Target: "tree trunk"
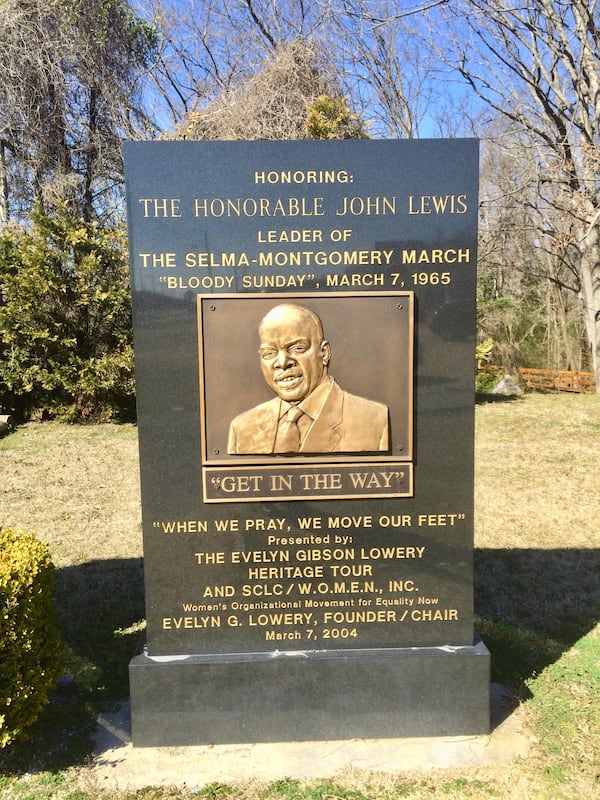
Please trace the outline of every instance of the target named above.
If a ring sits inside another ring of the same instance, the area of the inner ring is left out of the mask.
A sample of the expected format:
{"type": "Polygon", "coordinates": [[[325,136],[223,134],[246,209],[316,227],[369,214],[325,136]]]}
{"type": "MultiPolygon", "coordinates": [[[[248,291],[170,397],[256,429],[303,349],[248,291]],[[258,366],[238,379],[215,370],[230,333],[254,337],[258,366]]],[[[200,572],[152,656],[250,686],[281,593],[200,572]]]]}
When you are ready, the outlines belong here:
{"type": "Polygon", "coordinates": [[[0,139],[0,234],[3,232],[8,222],[8,183],[6,167],[6,146],[4,141],[0,139]]]}
{"type": "Polygon", "coordinates": [[[85,157],[84,190],[82,204],[82,215],[85,220],[89,222],[93,219],[93,187],[97,152],[96,151],[96,142],[98,123],[97,94],[95,87],[91,87],[89,91],[88,116],[88,134],[87,151],[85,157]]]}
{"type": "Polygon", "coordinates": [[[599,223],[600,213],[599,211],[586,228],[580,240],[580,263],[579,267],[585,323],[592,354],[592,365],[596,383],[596,392],[600,394],[600,232],[599,223]]]}

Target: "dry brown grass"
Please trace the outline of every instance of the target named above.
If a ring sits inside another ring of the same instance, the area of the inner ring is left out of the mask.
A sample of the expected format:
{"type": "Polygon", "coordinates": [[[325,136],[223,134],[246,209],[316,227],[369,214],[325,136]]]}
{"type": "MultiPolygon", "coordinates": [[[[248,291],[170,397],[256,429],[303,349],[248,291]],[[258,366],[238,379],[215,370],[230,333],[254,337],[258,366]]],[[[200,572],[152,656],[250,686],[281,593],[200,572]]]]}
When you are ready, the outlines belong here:
{"type": "Polygon", "coordinates": [[[595,626],[600,606],[600,451],[600,395],[532,394],[519,401],[490,403],[478,406],[476,416],[475,571],[476,612],[482,617],[570,645],[595,626]]]}
{"type": "Polygon", "coordinates": [[[141,557],[142,551],[141,522],[137,441],[137,429],[131,425],[70,426],[58,423],[30,423],[0,441],[0,526],[34,530],[41,539],[49,543],[54,563],[59,567],[70,566],[97,559],[141,557]]]}
{"type": "Polygon", "coordinates": [[[587,548],[600,546],[600,395],[533,394],[520,401],[478,405],[476,417],[476,510],[475,543],[478,548],[587,548]]]}

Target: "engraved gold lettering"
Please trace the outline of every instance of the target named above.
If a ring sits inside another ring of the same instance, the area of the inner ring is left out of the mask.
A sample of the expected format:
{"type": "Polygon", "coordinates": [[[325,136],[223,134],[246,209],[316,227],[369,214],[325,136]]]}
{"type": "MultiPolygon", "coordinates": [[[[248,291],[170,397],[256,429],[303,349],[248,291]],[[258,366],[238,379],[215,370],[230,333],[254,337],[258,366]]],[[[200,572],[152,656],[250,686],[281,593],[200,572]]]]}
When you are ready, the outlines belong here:
{"type": "Polygon", "coordinates": [[[458,621],[458,609],[437,609],[433,610],[429,609],[413,609],[411,612],[411,619],[416,622],[443,621],[458,621]]]}
{"type": "Polygon", "coordinates": [[[248,580],[278,580],[294,578],[323,578],[324,568],[322,565],[307,565],[303,566],[254,567],[248,568],[248,580]]]}
{"type": "Polygon", "coordinates": [[[453,513],[447,514],[420,514],[418,517],[418,522],[419,526],[427,525],[431,527],[450,526],[454,526],[457,520],[464,517],[464,515],[453,513]]]}
{"type": "Polygon", "coordinates": [[[343,528],[348,528],[352,527],[357,528],[371,528],[373,525],[373,517],[370,515],[366,515],[362,516],[355,516],[333,517],[328,517],[328,526],[330,529],[343,528]]]}
{"type": "Polygon", "coordinates": [[[285,518],[274,518],[270,519],[262,518],[247,518],[245,521],[245,530],[265,531],[270,530],[282,530],[286,522],[285,518]]]}
{"type": "Polygon", "coordinates": [[[193,275],[185,278],[172,276],[160,279],[165,280],[169,289],[209,289],[214,288],[218,289],[225,288],[231,288],[233,283],[233,276],[208,275],[204,275],[200,277],[193,275]]]}
{"type": "Polygon", "coordinates": [[[385,277],[383,273],[364,273],[338,274],[335,273],[326,275],[326,285],[337,287],[355,287],[364,286],[368,287],[375,286],[383,286],[385,277]]]}
{"type": "Polygon", "coordinates": [[[195,268],[235,267],[245,266],[249,266],[250,262],[246,253],[224,252],[217,253],[209,252],[189,252],[185,254],[185,266],[190,269],[195,268]]]}
{"type": "Polygon", "coordinates": [[[207,586],[204,588],[203,595],[204,598],[209,597],[215,598],[218,597],[229,597],[234,596],[235,592],[235,587],[231,585],[215,585],[213,586],[207,586]]]}
{"type": "Polygon", "coordinates": [[[258,243],[278,243],[282,242],[291,243],[300,243],[323,242],[322,230],[302,230],[292,229],[290,230],[259,230],[257,236],[258,243]]]}
{"type": "Polygon", "coordinates": [[[233,551],[231,554],[231,563],[262,563],[289,562],[290,556],[289,551],[280,550],[278,551],[252,551],[248,552],[240,551],[233,551]]]}
{"type": "Polygon", "coordinates": [[[222,491],[229,493],[234,492],[245,493],[260,492],[263,476],[261,475],[230,475],[221,477],[220,487],[222,491]]]}
{"type": "Polygon", "coordinates": [[[230,531],[239,531],[239,521],[236,519],[226,519],[222,520],[214,520],[216,530],[221,532],[230,531]]]}
{"type": "Polygon", "coordinates": [[[325,548],[321,550],[316,549],[308,550],[298,550],[296,553],[296,559],[301,562],[336,561],[353,561],[355,557],[355,548],[335,548],[333,549],[325,548]]]}
{"type": "Polygon", "coordinates": [[[382,471],[372,472],[348,473],[354,488],[392,488],[392,483],[397,483],[402,476],[400,472],[394,470],[390,472],[382,471]]]}
{"type": "Polygon", "coordinates": [[[275,584],[271,585],[263,584],[254,584],[250,585],[242,585],[242,595],[245,597],[275,597],[284,595],[285,592],[283,584],[275,584]]]}
{"type": "Polygon", "coordinates": [[[304,490],[328,490],[341,489],[342,485],[342,476],[338,473],[316,473],[312,474],[304,474],[298,475],[304,490]]]}
{"type": "Polygon", "coordinates": [[[194,534],[208,531],[208,523],[203,520],[184,520],[180,521],[171,521],[159,523],[164,533],[185,533],[194,534]]]}
{"type": "Polygon", "coordinates": [[[285,612],[281,613],[273,613],[249,614],[248,619],[248,623],[250,627],[263,626],[287,626],[306,625],[310,624],[313,616],[313,612],[285,612]]]}
{"type": "Polygon", "coordinates": [[[341,216],[350,215],[354,216],[373,215],[384,215],[396,213],[396,197],[372,196],[361,197],[359,196],[343,197],[341,207],[335,211],[336,216],[341,216]]]}
{"type": "Polygon", "coordinates": [[[459,195],[446,195],[442,196],[430,195],[424,195],[418,196],[410,195],[408,198],[408,213],[412,215],[419,214],[427,215],[434,214],[465,214],[468,210],[467,197],[464,193],[459,195]]]}
{"type": "Polygon", "coordinates": [[[334,577],[347,577],[351,576],[356,577],[372,576],[372,565],[359,564],[357,565],[330,565],[329,569],[330,569],[334,577]]]}
{"type": "Polygon", "coordinates": [[[207,616],[196,616],[164,617],[162,620],[162,626],[163,630],[177,630],[186,629],[209,628],[216,628],[221,627],[221,619],[220,615],[209,615],[207,616]]]}
{"type": "Polygon", "coordinates": [[[258,265],[263,267],[310,266],[360,266],[389,265],[394,251],[393,250],[355,250],[341,251],[337,250],[329,251],[310,250],[294,251],[262,251],[258,253],[258,265]]]}
{"type": "Polygon", "coordinates": [[[390,580],[388,583],[388,592],[404,592],[406,591],[411,592],[416,590],[415,583],[411,580],[390,580]]]}
{"type": "Polygon", "coordinates": [[[170,217],[175,218],[182,216],[180,209],[180,199],[176,198],[140,198],[138,202],[142,205],[143,211],[143,216],[146,218],[151,217],[156,218],[161,217],[166,218],[170,217]]]}
{"type": "Polygon", "coordinates": [[[268,536],[267,541],[269,546],[275,545],[279,546],[325,544],[329,544],[331,537],[328,535],[317,536],[313,534],[308,534],[310,535],[287,537],[268,536]]]}
{"type": "Polygon", "coordinates": [[[332,623],[338,624],[377,623],[396,622],[396,616],[397,612],[390,610],[386,610],[374,611],[370,610],[366,611],[353,611],[325,611],[323,614],[323,621],[325,624],[332,623]]]}
{"type": "Polygon", "coordinates": [[[194,554],[196,559],[196,563],[200,565],[201,564],[207,565],[218,564],[225,564],[225,552],[198,552],[194,554]]]}
{"type": "Polygon", "coordinates": [[[346,183],[351,182],[352,178],[346,170],[271,170],[267,171],[261,170],[254,171],[254,182],[257,184],[283,184],[346,183]]]}
{"type": "Polygon", "coordinates": [[[152,268],[176,268],[176,254],[171,252],[166,253],[139,253],[138,255],[142,262],[142,267],[145,268],[151,267],[152,268]]]}
{"type": "Polygon", "coordinates": [[[267,198],[194,198],[194,217],[199,218],[228,218],[235,217],[239,218],[268,217],[296,217],[321,216],[325,214],[322,197],[295,197],[279,198],[273,201],[267,198]]]}
{"type": "Polygon", "coordinates": [[[268,289],[277,288],[287,288],[291,287],[298,288],[304,287],[306,279],[314,278],[314,275],[310,276],[300,274],[288,275],[276,274],[274,275],[244,275],[242,278],[242,286],[245,288],[268,289]]]}
{"type": "MultiPolygon", "coordinates": [[[[271,630],[272,631],[265,631],[265,641],[282,641],[297,640],[302,638],[300,631],[297,630],[288,632],[284,631],[279,632],[271,630]]],[[[310,633],[313,631],[309,628],[308,633],[310,633]]]]}
{"type": "Polygon", "coordinates": [[[425,546],[415,547],[392,546],[380,547],[374,547],[360,548],[360,558],[364,560],[391,559],[401,559],[412,558],[421,559],[425,550],[425,546]]]}
{"type": "MultiPolygon", "coordinates": [[[[420,250],[414,249],[410,250],[406,249],[402,251],[402,264],[443,264],[466,263],[470,262],[470,248],[433,248],[420,250]]],[[[446,280],[440,282],[445,283],[450,282],[446,280]]]]}

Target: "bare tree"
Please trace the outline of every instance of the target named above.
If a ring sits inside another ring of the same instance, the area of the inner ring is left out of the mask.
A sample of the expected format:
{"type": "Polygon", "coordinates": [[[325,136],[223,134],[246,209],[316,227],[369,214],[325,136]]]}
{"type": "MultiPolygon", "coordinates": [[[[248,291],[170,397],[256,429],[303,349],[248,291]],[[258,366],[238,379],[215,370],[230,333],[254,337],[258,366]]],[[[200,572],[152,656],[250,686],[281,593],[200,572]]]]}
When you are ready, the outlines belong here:
{"type": "Polygon", "coordinates": [[[280,48],[299,40],[306,41],[313,39],[326,23],[330,13],[330,0],[304,0],[281,3],[274,0],[191,0],[176,4],[163,0],[140,0],[147,18],[153,20],[159,30],[160,44],[150,73],[160,100],[160,116],[165,129],[172,129],[190,111],[212,103],[258,73],[280,48]]]}
{"type": "Polygon", "coordinates": [[[113,193],[122,180],[120,140],[123,136],[135,136],[150,123],[140,109],[136,80],[153,42],[153,30],[134,16],[126,2],[119,0],[4,0],[0,5],[0,174],[2,194],[0,220],[6,222],[10,209],[18,218],[36,201],[46,206],[58,200],[69,201],[87,220],[110,209],[113,193]]]}
{"type": "Polygon", "coordinates": [[[526,3],[506,2],[499,0],[464,0],[445,6],[448,24],[440,57],[449,59],[479,98],[525,133],[535,146],[535,177],[537,221],[540,236],[577,278],[576,290],[580,293],[598,393],[600,389],[600,34],[598,0],[530,0],[526,3]],[[547,223],[550,209],[553,221],[547,223]]]}
{"type": "MultiPolygon", "coordinates": [[[[243,82],[237,81],[235,87],[224,92],[210,104],[199,104],[197,109],[190,111],[176,128],[175,138],[204,139],[240,139],[247,140],[270,139],[300,139],[308,137],[307,120],[311,109],[322,96],[339,97],[339,88],[333,79],[326,77],[325,65],[316,48],[308,42],[299,40],[287,45],[280,45],[273,56],[266,60],[263,69],[243,82]]],[[[346,123],[338,127],[341,135],[358,136],[363,132],[347,113],[346,123]]],[[[326,104],[321,103],[321,112],[326,104]]]]}
{"type": "Polygon", "coordinates": [[[462,116],[452,110],[454,98],[440,78],[440,63],[427,41],[436,34],[426,13],[447,1],[435,0],[399,5],[396,0],[347,0],[336,5],[331,16],[335,24],[335,56],[344,88],[356,108],[368,119],[373,135],[396,138],[414,138],[425,135],[448,133],[448,127],[455,136],[462,116]]]}
{"type": "MultiPolygon", "coordinates": [[[[545,366],[552,369],[590,369],[591,358],[585,340],[579,296],[577,271],[556,247],[556,242],[540,231],[540,200],[537,185],[536,147],[526,132],[505,117],[498,116],[479,128],[482,138],[478,275],[478,319],[480,336],[484,339],[491,337],[495,343],[494,359],[498,359],[508,368],[523,366],[545,366]]],[[[562,216],[546,203],[543,216],[545,227],[556,232],[562,224],[562,216]]]]}
{"type": "Polygon", "coordinates": [[[299,40],[313,42],[327,62],[327,73],[335,76],[353,110],[369,121],[373,135],[402,138],[445,133],[456,134],[462,116],[453,108],[454,94],[447,92],[445,86],[433,80],[435,64],[430,49],[422,46],[422,38],[429,35],[427,12],[448,0],[425,0],[403,5],[399,13],[397,0],[204,0],[189,0],[175,4],[169,0],[141,0],[148,18],[154,19],[160,31],[160,46],[151,73],[161,100],[163,120],[167,129],[180,122],[185,113],[208,104],[250,78],[281,48],[299,40]]]}
{"type": "Polygon", "coordinates": [[[8,179],[6,161],[6,149],[7,145],[5,139],[0,139],[0,233],[3,231],[8,223],[9,213],[8,188],[8,179]]]}

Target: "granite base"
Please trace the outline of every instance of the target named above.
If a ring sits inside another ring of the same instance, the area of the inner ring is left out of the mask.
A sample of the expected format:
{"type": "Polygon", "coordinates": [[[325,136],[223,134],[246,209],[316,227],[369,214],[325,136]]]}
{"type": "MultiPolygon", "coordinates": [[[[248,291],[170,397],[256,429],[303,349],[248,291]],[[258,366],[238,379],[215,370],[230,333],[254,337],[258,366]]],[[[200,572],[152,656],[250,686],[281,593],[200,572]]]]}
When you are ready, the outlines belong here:
{"type": "Polygon", "coordinates": [[[254,742],[275,742],[365,738],[369,739],[432,736],[478,735],[490,732],[490,653],[480,641],[472,647],[430,647],[332,652],[280,652],[231,656],[137,656],[129,663],[133,746],[176,746],[254,742]]]}

